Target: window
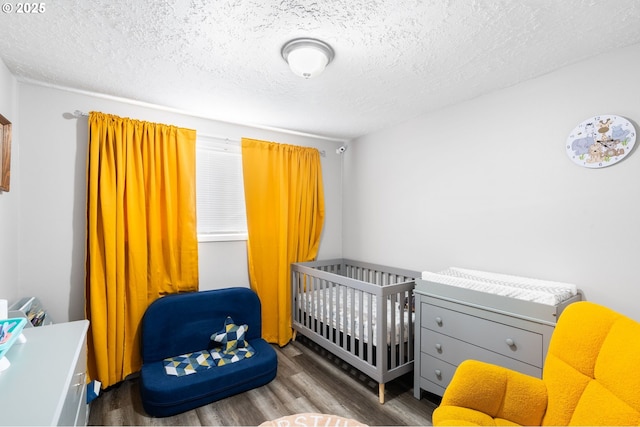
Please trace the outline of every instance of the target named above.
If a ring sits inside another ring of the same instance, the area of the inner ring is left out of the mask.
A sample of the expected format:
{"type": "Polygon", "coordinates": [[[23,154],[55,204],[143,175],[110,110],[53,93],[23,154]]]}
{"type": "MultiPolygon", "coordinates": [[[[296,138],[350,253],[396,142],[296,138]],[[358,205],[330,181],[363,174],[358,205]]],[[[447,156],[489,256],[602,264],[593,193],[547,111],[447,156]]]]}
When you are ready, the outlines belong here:
{"type": "Polygon", "coordinates": [[[196,192],[198,241],[247,240],[247,230],[242,169],[241,148],[238,143],[230,142],[217,138],[198,136],[196,144],[196,192]]]}

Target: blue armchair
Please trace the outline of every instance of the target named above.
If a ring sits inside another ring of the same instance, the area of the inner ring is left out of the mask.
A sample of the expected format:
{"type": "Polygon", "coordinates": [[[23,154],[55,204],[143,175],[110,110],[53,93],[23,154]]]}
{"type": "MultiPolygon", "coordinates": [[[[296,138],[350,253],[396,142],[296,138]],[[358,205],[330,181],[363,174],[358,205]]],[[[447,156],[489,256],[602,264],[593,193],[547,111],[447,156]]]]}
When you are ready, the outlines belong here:
{"type": "Polygon", "coordinates": [[[174,415],[266,384],[275,378],[277,370],[277,358],[275,350],[261,336],[261,305],[257,294],[248,288],[228,288],[166,296],[153,302],[146,311],[142,321],[141,341],[142,361],[140,390],[144,409],[150,415],[160,417],[174,415]],[[222,329],[228,316],[238,325],[249,325],[244,338],[256,352],[251,357],[221,366],[215,366],[187,375],[169,375],[165,369],[165,359],[189,353],[212,349],[216,343],[211,340],[211,336],[222,329]]]}

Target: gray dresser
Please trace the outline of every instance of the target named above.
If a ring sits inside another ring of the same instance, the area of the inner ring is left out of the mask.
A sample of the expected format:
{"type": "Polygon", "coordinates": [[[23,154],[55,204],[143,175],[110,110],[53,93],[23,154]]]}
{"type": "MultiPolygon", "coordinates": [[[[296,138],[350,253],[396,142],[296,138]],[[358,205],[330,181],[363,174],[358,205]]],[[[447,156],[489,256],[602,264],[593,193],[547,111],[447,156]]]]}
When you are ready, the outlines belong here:
{"type": "Polygon", "coordinates": [[[0,425],[87,425],[88,407],[86,403],[86,333],[90,322],[84,320],[26,329],[22,330],[27,342],[22,343],[16,342],[5,355],[11,364],[6,370],[0,373],[0,425]]]}
{"type": "Polygon", "coordinates": [[[415,316],[416,322],[414,376],[414,396],[420,400],[422,390],[442,396],[458,365],[466,359],[474,359],[503,366],[532,376],[541,377],[543,365],[551,336],[558,316],[567,305],[580,299],[579,295],[556,306],[551,306],[417,279],[415,290],[415,316]]]}

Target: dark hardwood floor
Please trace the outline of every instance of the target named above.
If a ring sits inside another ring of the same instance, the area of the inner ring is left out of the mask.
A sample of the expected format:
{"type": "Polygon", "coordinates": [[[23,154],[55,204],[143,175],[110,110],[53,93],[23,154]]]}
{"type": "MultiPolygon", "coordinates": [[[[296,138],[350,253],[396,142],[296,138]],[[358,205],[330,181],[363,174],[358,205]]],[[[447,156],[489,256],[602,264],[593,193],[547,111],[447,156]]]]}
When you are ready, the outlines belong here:
{"type": "Polygon", "coordinates": [[[437,397],[424,393],[422,400],[413,398],[413,374],[406,375],[386,384],[385,404],[378,403],[378,384],[352,367],[300,335],[298,340],[282,348],[274,346],[278,354],[278,373],[275,380],[264,386],[172,417],[156,418],[147,415],[142,408],[137,378],[127,380],[105,391],[91,403],[89,425],[185,425],[254,426],[266,421],[292,414],[310,412],[331,414],[354,419],[372,426],[414,425],[418,426],[431,425],[431,415],[438,402],[437,397]]]}

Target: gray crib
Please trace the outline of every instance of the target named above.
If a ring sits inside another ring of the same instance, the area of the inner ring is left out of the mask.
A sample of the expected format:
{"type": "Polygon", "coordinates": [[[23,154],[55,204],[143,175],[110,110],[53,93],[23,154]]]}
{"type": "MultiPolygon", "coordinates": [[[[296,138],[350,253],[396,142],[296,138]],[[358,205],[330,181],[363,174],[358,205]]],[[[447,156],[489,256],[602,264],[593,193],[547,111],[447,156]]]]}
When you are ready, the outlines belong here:
{"type": "Polygon", "coordinates": [[[413,291],[416,277],[420,277],[420,272],[343,259],[292,264],[292,324],[295,339],[298,332],[378,382],[380,403],[384,403],[384,384],[413,370],[414,346],[413,291]]]}

